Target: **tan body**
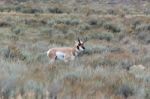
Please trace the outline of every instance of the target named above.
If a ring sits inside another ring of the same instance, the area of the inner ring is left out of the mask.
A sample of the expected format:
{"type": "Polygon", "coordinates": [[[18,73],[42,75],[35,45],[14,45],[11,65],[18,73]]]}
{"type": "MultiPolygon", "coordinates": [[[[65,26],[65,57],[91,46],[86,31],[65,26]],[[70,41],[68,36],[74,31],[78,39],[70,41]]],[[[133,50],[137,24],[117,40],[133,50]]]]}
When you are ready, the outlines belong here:
{"type": "MultiPolygon", "coordinates": [[[[58,57],[59,53],[63,53],[64,55],[63,54],[64,58],[65,59],[61,59],[64,60],[66,62],[70,60],[74,60],[74,59],[77,54],[77,51],[76,53],[75,48],[66,47],[64,48],[54,48],[50,49],[47,53],[48,56],[51,60],[53,62],[58,59],[58,57]],[[58,53],[58,54],[57,55],[57,53],[58,53]]],[[[61,54],[60,55],[61,57],[61,54]]]]}
{"type": "Polygon", "coordinates": [[[55,47],[57,48],[52,48],[47,51],[47,55],[50,59],[52,64],[55,60],[62,60],[66,62],[71,61],[69,60],[74,60],[77,55],[85,49],[83,45],[84,43],[79,40],[78,39],[78,43],[77,41],[74,47],[59,47],[61,48],[57,47],[59,48],[55,47]]]}

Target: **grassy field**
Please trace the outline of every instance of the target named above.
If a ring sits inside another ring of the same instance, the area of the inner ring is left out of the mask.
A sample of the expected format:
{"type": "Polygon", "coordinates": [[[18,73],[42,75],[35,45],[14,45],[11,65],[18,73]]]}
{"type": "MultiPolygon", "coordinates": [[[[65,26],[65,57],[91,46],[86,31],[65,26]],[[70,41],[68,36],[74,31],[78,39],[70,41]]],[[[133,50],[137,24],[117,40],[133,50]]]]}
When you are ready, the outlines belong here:
{"type": "Polygon", "coordinates": [[[0,99],[150,99],[150,4],[149,0],[68,0],[0,0],[0,99]],[[85,45],[86,50],[73,61],[66,63],[59,61],[53,64],[49,64],[49,60],[45,52],[50,48],[57,47],[72,46],[79,36],[82,40],[86,39],[87,41],[85,45]],[[140,65],[144,66],[146,68],[141,70],[140,65]]]}

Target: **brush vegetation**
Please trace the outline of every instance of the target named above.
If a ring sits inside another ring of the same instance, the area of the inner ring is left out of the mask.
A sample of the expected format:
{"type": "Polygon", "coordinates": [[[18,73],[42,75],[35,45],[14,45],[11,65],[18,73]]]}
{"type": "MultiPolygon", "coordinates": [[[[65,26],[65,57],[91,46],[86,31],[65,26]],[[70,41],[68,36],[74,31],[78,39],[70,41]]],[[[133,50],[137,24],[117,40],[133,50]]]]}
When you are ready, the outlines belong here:
{"type": "Polygon", "coordinates": [[[112,0],[103,1],[105,0],[50,0],[0,0],[0,69],[0,99],[150,99],[150,4],[149,0],[139,0],[139,3],[135,0],[112,0]],[[55,47],[73,46],[74,42],[78,37],[86,41],[85,46],[86,50],[73,61],[66,63],[59,61],[53,64],[49,64],[49,60],[45,52],[50,48],[55,47]],[[142,65],[147,69],[129,69],[134,65],[142,65]]]}

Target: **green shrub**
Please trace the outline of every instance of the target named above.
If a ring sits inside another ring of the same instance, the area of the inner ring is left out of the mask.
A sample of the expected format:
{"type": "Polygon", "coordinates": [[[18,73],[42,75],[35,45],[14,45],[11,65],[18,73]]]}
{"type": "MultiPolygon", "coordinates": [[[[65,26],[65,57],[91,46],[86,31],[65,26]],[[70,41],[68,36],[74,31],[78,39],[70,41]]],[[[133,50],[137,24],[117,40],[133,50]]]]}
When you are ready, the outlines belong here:
{"type": "Polygon", "coordinates": [[[17,35],[21,33],[21,28],[17,27],[13,27],[12,26],[11,31],[17,35]]]}
{"type": "Polygon", "coordinates": [[[75,39],[75,33],[67,33],[66,35],[65,33],[64,39],[70,40],[70,41],[74,39],[75,39]]]}
{"type": "Polygon", "coordinates": [[[89,24],[83,23],[84,24],[80,24],[79,27],[81,30],[89,30],[91,26],[89,24]]]}
{"type": "Polygon", "coordinates": [[[17,83],[16,79],[12,78],[7,79],[9,78],[6,79],[1,81],[0,84],[1,89],[0,90],[1,91],[0,94],[2,96],[4,97],[2,98],[9,99],[10,97],[14,97],[16,93],[16,90],[15,90],[17,86],[17,84],[15,83],[17,83]]]}
{"type": "Polygon", "coordinates": [[[8,22],[6,21],[5,21],[0,21],[0,27],[8,27],[12,25],[8,22]]]}
{"type": "Polygon", "coordinates": [[[42,91],[43,93],[43,84],[37,81],[33,80],[27,80],[29,81],[25,82],[23,90],[25,91],[23,92],[28,92],[32,91],[36,93],[43,94],[42,91]]]}
{"type": "MultiPolygon", "coordinates": [[[[26,2],[30,0],[17,0],[15,1],[22,2],[26,2]]],[[[33,0],[31,0],[31,1],[32,1],[33,0]]]]}
{"type": "Polygon", "coordinates": [[[47,21],[47,24],[51,26],[55,24],[61,24],[71,25],[75,26],[73,25],[78,25],[80,22],[80,20],[76,18],[66,17],[61,18],[51,19],[47,21]]]}
{"type": "Polygon", "coordinates": [[[47,24],[50,26],[54,26],[52,25],[56,24],[56,20],[52,19],[48,19],[50,20],[47,20],[47,24]]]}
{"type": "Polygon", "coordinates": [[[9,12],[13,10],[14,10],[15,7],[12,5],[8,5],[2,6],[1,4],[0,8],[0,12],[9,12]]]}
{"type": "Polygon", "coordinates": [[[53,37],[53,33],[55,30],[53,28],[43,27],[41,29],[40,27],[40,32],[41,32],[40,36],[45,37],[53,37]]]}
{"type": "Polygon", "coordinates": [[[110,32],[103,32],[101,33],[91,33],[88,35],[87,36],[88,39],[97,39],[110,41],[113,40],[114,36],[114,34],[110,32]]]}
{"type": "Polygon", "coordinates": [[[27,13],[33,13],[31,14],[38,13],[43,13],[43,10],[39,8],[34,8],[22,6],[18,6],[14,9],[18,12],[27,13]]]}
{"type": "Polygon", "coordinates": [[[128,97],[133,95],[134,93],[134,88],[131,88],[133,87],[125,84],[123,85],[122,85],[118,88],[118,92],[116,92],[120,95],[126,97],[124,98],[128,98],[128,97]]]}
{"type": "Polygon", "coordinates": [[[20,49],[15,46],[8,46],[8,47],[4,52],[4,56],[6,59],[15,60],[17,59],[24,60],[26,57],[22,54],[20,49]]]}
{"type": "Polygon", "coordinates": [[[149,31],[141,31],[143,32],[138,32],[136,35],[139,40],[143,43],[149,44],[150,42],[150,35],[149,31]]]}
{"type": "Polygon", "coordinates": [[[55,21],[59,24],[61,24],[62,23],[68,25],[78,25],[80,22],[80,20],[73,18],[61,18],[55,21]]]}
{"type": "Polygon", "coordinates": [[[143,43],[149,44],[150,42],[150,32],[149,34],[150,30],[150,24],[138,24],[140,25],[136,25],[135,30],[136,37],[143,43]]]}
{"type": "Polygon", "coordinates": [[[107,22],[103,24],[103,27],[108,30],[112,31],[113,33],[117,33],[121,31],[120,27],[115,25],[116,24],[111,23],[107,23],[107,22]]]}
{"type": "Polygon", "coordinates": [[[92,46],[86,47],[86,51],[85,49],[84,54],[91,55],[91,54],[95,54],[98,53],[96,54],[106,52],[109,50],[108,47],[101,45],[95,45],[97,46],[92,46]]]}
{"type": "Polygon", "coordinates": [[[140,24],[142,25],[138,25],[136,28],[137,31],[150,31],[150,24],[140,24]]]}
{"type": "Polygon", "coordinates": [[[117,64],[117,62],[115,61],[103,58],[99,58],[97,59],[92,60],[92,62],[90,62],[91,67],[95,68],[99,67],[101,67],[104,66],[102,67],[113,66],[117,64]]]}
{"type": "Polygon", "coordinates": [[[63,13],[65,12],[61,9],[57,7],[53,7],[55,8],[48,8],[48,12],[51,13],[60,13],[58,14],[63,13]]]}
{"type": "Polygon", "coordinates": [[[103,27],[104,23],[105,25],[106,20],[102,19],[98,19],[100,20],[97,20],[97,24],[99,27],[103,27]]]}
{"type": "Polygon", "coordinates": [[[88,22],[89,25],[97,25],[97,21],[99,20],[94,19],[90,19],[88,22]]]}
{"type": "Polygon", "coordinates": [[[116,9],[109,9],[107,10],[108,14],[115,15],[117,15],[117,11],[114,10],[116,9]]]}
{"type": "Polygon", "coordinates": [[[137,19],[133,21],[132,24],[132,28],[134,29],[138,28],[136,27],[139,26],[141,24],[141,20],[137,20],[137,19]]]}
{"type": "Polygon", "coordinates": [[[144,99],[149,99],[150,97],[150,89],[148,88],[147,88],[145,93],[147,94],[145,95],[144,99]]]}

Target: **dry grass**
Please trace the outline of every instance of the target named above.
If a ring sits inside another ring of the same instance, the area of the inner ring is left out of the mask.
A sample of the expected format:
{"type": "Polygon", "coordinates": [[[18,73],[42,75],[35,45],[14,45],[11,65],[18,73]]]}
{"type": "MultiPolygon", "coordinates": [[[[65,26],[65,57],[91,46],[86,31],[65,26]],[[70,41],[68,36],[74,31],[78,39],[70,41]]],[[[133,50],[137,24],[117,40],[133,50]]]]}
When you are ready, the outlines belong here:
{"type": "Polygon", "coordinates": [[[131,1],[129,5],[124,2],[120,3],[108,2],[101,0],[97,1],[75,0],[65,1],[67,0],[47,1],[49,0],[38,1],[34,3],[31,1],[26,0],[20,4],[21,0],[9,0],[13,3],[5,3],[6,5],[0,6],[0,68],[0,98],[5,99],[58,99],[149,99],[150,97],[150,57],[150,34],[150,24],[149,8],[149,1],[142,1],[143,3],[138,8],[138,4],[131,1]],[[73,46],[74,42],[79,37],[88,41],[85,43],[86,50],[73,61],[66,63],[59,61],[53,64],[49,64],[49,60],[45,52],[50,48],[58,46],[60,47],[65,46],[73,46]],[[145,66],[146,70],[134,69],[129,69],[134,65],[138,65],[141,64],[145,66]]]}

